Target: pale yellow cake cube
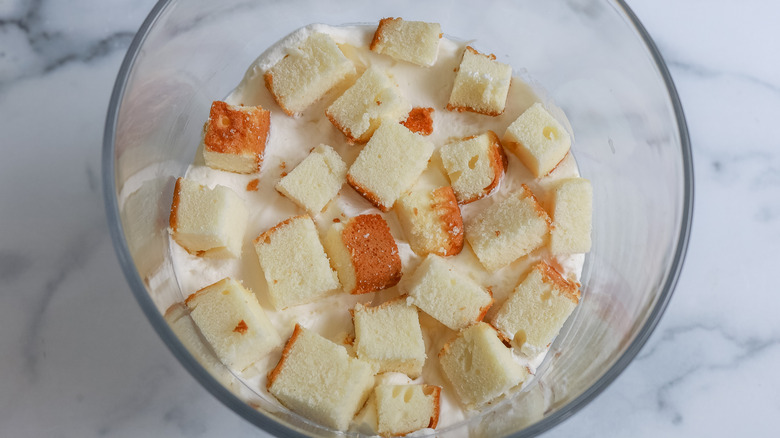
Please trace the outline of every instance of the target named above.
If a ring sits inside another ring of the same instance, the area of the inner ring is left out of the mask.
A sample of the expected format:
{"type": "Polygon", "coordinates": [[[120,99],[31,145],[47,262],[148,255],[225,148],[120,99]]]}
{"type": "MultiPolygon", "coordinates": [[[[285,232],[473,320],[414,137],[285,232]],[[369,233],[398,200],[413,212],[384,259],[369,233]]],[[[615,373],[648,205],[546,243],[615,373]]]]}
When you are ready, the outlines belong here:
{"type": "Polygon", "coordinates": [[[553,228],[551,232],[550,249],[553,254],[566,254],[585,253],[590,251],[591,245],[592,211],[592,203],[593,193],[591,184],[587,179],[579,178],[567,178],[559,182],[554,189],[552,210],[553,228]]]}
{"type": "Polygon", "coordinates": [[[441,368],[463,404],[470,408],[479,408],[501,396],[522,383],[528,375],[527,369],[513,360],[510,350],[504,345],[495,329],[486,323],[480,322],[461,331],[456,338],[445,345],[439,354],[441,368]]]}
{"type": "Polygon", "coordinates": [[[313,103],[321,98],[331,89],[348,78],[354,76],[356,71],[352,62],[345,56],[331,37],[323,33],[312,33],[306,40],[292,50],[265,73],[264,77],[266,86],[276,101],[285,113],[292,116],[301,113],[313,103]]]}
{"type": "Polygon", "coordinates": [[[473,202],[491,194],[497,187],[506,170],[507,159],[497,135],[492,131],[488,131],[482,134],[465,138],[445,145],[439,151],[442,163],[447,173],[458,202],[462,204],[473,202]]]}
{"type": "Polygon", "coordinates": [[[535,197],[527,186],[522,185],[520,189],[501,202],[492,205],[486,208],[466,225],[466,238],[483,266],[489,271],[494,271],[508,265],[519,258],[524,256],[547,243],[550,230],[551,220],[546,212],[539,204],[535,197]]]}
{"type": "Polygon", "coordinates": [[[330,200],[335,197],[346,179],[347,167],[339,154],[330,146],[322,144],[313,149],[309,155],[288,174],[282,178],[275,186],[276,190],[284,195],[311,214],[316,214],[322,211],[330,200]]]}
{"type": "Polygon", "coordinates": [[[281,403],[293,411],[309,419],[328,427],[341,431],[346,431],[355,415],[365,402],[374,384],[375,369],[369,364],[359,359],[350,357],[345,347],[334,343],[309,330],[297,325],[285,347],[281,359],[268,376],[267,388],[281,403]]]}
{"type": "Polygon", "coordinates": [[[281,339],[268,319],[254,294],[245,288],[237,281],[230,278],[225,278],[190,295],[185,302],[190,311],[190,315],[202,334],[225,365],[233,370],[242,371],[263,357],[276,347],[281,345],[281,339]]]}
{"type": "Polygon", "coordinates": [[[421,263],[406,286],[409,296],[407,300],[452,330],[458,330],[482,320],[493,301],[492,294],[468,277],[456,271],[441,257],[431,254],[421,263]]]}
{"type": "Polygon", "coordinates": [[[459,254],[464,244],[464,226],[459,206],[452,187],[447,186],[428,191],[412,191],[401,196],[396,204],[396,210],[398,217],[408,241],[413,251],[421,257],[431,253],[443,256],[450,256],[459,254]]]}
{"type": "Polygon", "coordinates": [[[173,239],[190,253],[199,256],[230,258],[240,257],[244,235],[248,219],[248,212],[243,200],[228,187],[218,185],[211,189],[196,182],[182,178],[178,178],[175,185],[169,224],[173,239]]]}
{"type": "Polygon", "coordinates": [[[379,365],[379,372],[398,372],[403,373],[414,379],[420,376],[426,358],[425,347],[420,326],[417,308],[407,304],[405,299],[399,298],[371,308],[358,303],[352,312],[355,331],[355,349],[358,358],[379,365]]]}
{"type": "Polygon", "coordinates": [[[512,77],[512,70],[509,65],[496,61],[496,57],[492,54],[488,55],[482,54],[471,47],[467,46],[455,77],[452,91],[446,109],[453,111],[469,111],[492,116],[498,116],[504,112],[508,93],[512,77]]]}
{"type": "Polygon", "coordinates": [[[440,40],[442,36],[441,26],[437,23],[430,23],[419,21],[406,21],[400,18],[385,18],[380,21],[370,46],[370,50],[393,57],[398,60],[405,61],[422,66],[431,66],[436,62],[440,40]]]}
{"type": "Polygon", "coordinates": [[[363,143],[367,142],[382,122],[397,123],[405,120],[412,107],[401,94],[397,85],[378,67],[372,66],[367,69],[350,88],[346,91],[327,108],[326,115],[331,122],[352,142],[363,143]]]}
{"type": "Polygon", "coordinates": [[[397,284],[402,276],[402,264],[397,245],[384,218],[379,214],[358,215],[342,223],[334,223],[326,234],[323,243],[345,291],[352,294],[362,294],[386,289],[397,284]]]}
{"type": "Polygon", "coordinates": [[[553,340],[577,305],[580,297],[579,285],[562,277],[557,271],[545,262],[539,262],[502,305],[492,322],[495,327],[511,340],[513,346],[530,355],[538,354],[544,351],[553,340]]]}
{"type": "Polygon", "coordinates": [[[385,384],[376,386],[373,394],[376,412],[377,424],[376,432],[382,437],[402,436],[424,428],[435,428],[438,423],[439,416],[441,387],[424,384],[392,385],[385,384]]]}
{"type": "Polygon", "coordinates": [[[560,122],[555,119],[538,101],[520,115],[507,129],[503,138],[503,144],[520,159],[523,164],[537,177],[545,176],[556,167],[570,150],[571,139],[569,134],[560,122]]]}
{"type": "Polygon", "coordinates": [[[320,241],[316,227],[310,216],[304,215],[290,218],[278,224],[260,235],[254,242],[256,252],[266,280],[270,299],[275,308],[279,310],[292,306],[307,303],[332,294],[340,290],[340,284],[320,241]]]}
{"type": "Polygon", "coordinates": [[[259,106],[233,106],[221,101],[214,101],[211,106],[209,119],[205,126],[203,156],[206,165],[212,168],[238,173],[255,173],[260,171],[261,166],[270,128],[270,112],[259,106]]]}

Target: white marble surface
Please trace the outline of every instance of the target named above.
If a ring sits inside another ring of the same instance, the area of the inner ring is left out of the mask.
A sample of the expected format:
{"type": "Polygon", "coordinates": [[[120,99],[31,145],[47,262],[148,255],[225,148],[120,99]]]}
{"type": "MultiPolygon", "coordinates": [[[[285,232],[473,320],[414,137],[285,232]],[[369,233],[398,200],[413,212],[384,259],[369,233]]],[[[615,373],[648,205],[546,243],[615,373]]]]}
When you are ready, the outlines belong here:
{"type": "MultiPolygon", "coordinates": [[[[118,67],[134,32],[154,3],[150,0],[0,0],[0,143],[4,157],[0,165],[0,437],[257,436],[256,429],[212,398],[176,361],[151,328],[126,285],[108,236],[100,190],[100,155],[105,111],[118,67]]],[[[780,119],[780,3],[768,1],[629,0],[629,4],[644,23],[668,63],[686,111],[693,147],[696,177],[696,199],[693,232],[684,271],[666,315],[638,357],[608,389],[587,407],[544,436],[548,437],[701,436],[776,436],[780,421],[780,316],[780,288],[773,275],[780,267],[780,140],[774,130],[780,119]]]]}

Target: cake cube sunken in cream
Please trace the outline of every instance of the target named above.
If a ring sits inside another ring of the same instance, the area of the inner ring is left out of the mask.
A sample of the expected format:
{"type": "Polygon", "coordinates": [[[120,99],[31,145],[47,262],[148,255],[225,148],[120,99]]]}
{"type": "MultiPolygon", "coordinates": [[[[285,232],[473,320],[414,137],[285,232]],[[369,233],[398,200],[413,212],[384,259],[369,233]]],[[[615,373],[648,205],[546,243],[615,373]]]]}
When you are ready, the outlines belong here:
{"type": "Polygon", "coordinates": [[[436,61],[440,41],[442,34],[440,24],[417,21],[406,21],[400,18],[385,18],[380,21],[370,46],[370,50],[382,54],[388,55],[398,60],[405,61],[422,66],[432,66],[436,61]]]}
{"type": "Polygon", "coordinates": [[[425,190],[409,192],[401,196],[396,204],[396,210],[398,217],[408,241],[413,251],[421,257],[431,253],[443,256],[450,256],[458,254],[462,249],[464,241],[464,226],[459,206],[452,188],[447,185],[430,191],[425,190]]]}
{"type": "Polygon", "coordinates": [[[406,300],[451,329],[457,330],[482,320],[493,301],[492,294],[466,276],[457,272],[444,261],[441,257],[431,254],[421,263],[406,286],[409,296],[406,300]]]}
{"type": "Polygon", "coordinates": [[[565,279],[553,268],[545,262],[539,262],[530,272],[503,304],[492,321],[493,325],[507,337],[512,340],[512,345],[525,353],[532,355],[542,352],[548,347],[578,303],[580,295],[578,284],[565,279]]]}
{"type": "Polygon", "coordinates": [[[259,106],[233,106],[221,101],[214,101],[211,107],[209,119],[205,127],[203,154],[206,165],[216,169],[245,174],[259,172],[260,170],[270,128],[270,112],[259,106]]]}
{"type": "Polygon", "coordinates": [[[298,46],[292,50],[265,73],[264,78],[266,86],[275,100],[286,114],[291,116],[299,114],[337,85],[346,79],[354,75],[356,70],[352,62],[345,56],[331,37],[326,34],[317,32],[312,34],[298,46]]]}
{"type": "Polygon", "coordinates": [[[518,157],[521,161],[537,178],[548,174],[561,162],[570,149],[571,141],[569,134],[560,122],[555,119],[538,101],[520,115],[507,129],[503,138],[503,145],[518,157]]]}
{"type": "Polygon", "coordinates": [[[501,202],[492,205],[484,209],[473,219],[466,224],[466,238],[477,257],[484,267],[489,271],[494,271],[508,265],[519,258],[544,245],[547,241],[550,230],[551,220],[546,211],[541,207],[533,194],[524,183],[520,189],[501,202]]]}
{"type": "Polygon", "coordinates": [[[270,300],[277,310],[313,301],[339,291],[340,285],[336,273],[331,269],[330,262],[323,248],[315,225],[310,216],[304,215],[289,218],[263,233],[254,240],[255,249],[267,283],[270,300]]]}
{"type": "Polygon", "coordinates": [[[368,307],[358,303],[352,311],[355,333],[355,350],[358,358],[379,365],[379,372],[401,372],[414,379],[420,376],[426,358],[425,347],[420,326],[417,308],[407,304],[403,296],[377,306],[368,307]]]}
{"type": "Polygon", "coordinates": [[[552,216],[553,224],[550,241],[550,249],[553,254],[566,254],[585,253],[590,251],[591,245],[592,211],[592,201],[593,195],[591,183],[587,179],[579,178],[567,178],[558,182],[553,192],[552,216]]]}
{"type": "Polygon", "coordinates": [[[509,348],[504,345],[495,329],[486,323],[480,322],[461,331],[456,338],[445,345],[439,354],[440,364],[443,372],[453,387],[461,402],[469,408],[478,408],[506,393],[523,382],[528,374],[527,369],[514,361],[509,348]]]}
{"type": "Polygon", "coordinates": [[[324,426],[342,431],[346,430],[358,410],[362,407],[374,385],[375,368],[362,360],[350,357],[345,347],[332,342],[309,330],[297,325],[285,347],[280,360],[268,377],[267,388],[281,403],[293,411],[324,426]]]}
{"type": "Polygon", "coordinates": [[[382,290],[396,285],[401,278],[402,272],[401,260],[396,243],[385,220],[379,214],[369,214],[352,217],[344,223],[334,223],[325,236],[324,245],[332,263],[336,270],[344,290],[352,294],[360,294],[382,290]]]}
{"type": "Polygon", "coordinates": [[[453,88],[446,108],[451,111],[469,111],[492,116],[498,116],[504,112],[505,107],[512,76],[512,70],[509,65],[498,62],[493,54],[487,55],[480,53],[471,47],[467,46],[455,77],[453,88]]]}
{"type": "Polygon", "coordinates": [[[382,121],[397,123],[405,120],[412,107],[400,93],[398,86],[379,67],[371,66],[357,79],[358,80],[326,109],[326,116],[351,142],[364,143],[369,140],[382,121]]]}
{"type": "Polygon", "coordinates": [[[488,131],[482,134],[468,137],[445,145],[439,150],[442,163],[447,173],[456,197],[459,203],[464,204],[472,202],[489,195],[498,185],[505,172],[507,164],[507,159],[497,135],[492,131],[488,131]]]}
{"type": "Polygon", "coordinates": [[[382,211],[386,212],[390,210],[399,196],[411,188],[427,166],[435,146],[423,137],[410,131],[405,126],[389,121],[380,126],[352,164],[347,174],[347,181],[357,192],[382,211]]]}
{"type": "Polygon", "coordinates": [[[312,150],[310,154],[288,174],[282,178],[275,186],[276,190],[284,195],[311,214],[315,215],[323,210],[329,201],[335,197],[345,181],[347,169],[346,165],[338,153],[329,146],[322,144],[312,150]]]}
{"type": "Polygon", "coordinates": [[[217,185],[212,189],[184,178],[178,178],[175,185],[169,224],[173,239],[190,253],[200,256],[227,258],[236,258],[241,256],[242,243],[248,219],[248,212],[243,200],[228,187],[217,185]]]}
{"type": "Polygon", "coordinates": [[[202,334],[225,365],[233,370],[242,371],[263,357],[276,347],[281,345],[281,340],[275,329],[268,319],[254,294],[245,288],[237,281],[230,278],[225,278],[190,295],[185,301],[190,310],[190,314],[202,334]]]}
{"type": "Polygon", "coordinates": [[[373,406],[376,411],[376,433],[383,437],[403,436],[424,428],[435,428],[438,423],[439,416],[441,387],[433,385],[419,384],[394,385],[389,384],[380,384],[375,387],[372,398],[373,406]]]}

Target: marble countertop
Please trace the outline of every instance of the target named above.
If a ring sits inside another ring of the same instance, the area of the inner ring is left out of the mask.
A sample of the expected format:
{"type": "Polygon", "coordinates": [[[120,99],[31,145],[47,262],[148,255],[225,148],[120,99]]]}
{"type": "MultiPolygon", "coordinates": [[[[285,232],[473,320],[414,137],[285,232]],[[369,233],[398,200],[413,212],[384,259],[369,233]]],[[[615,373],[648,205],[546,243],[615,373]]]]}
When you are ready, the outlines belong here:
{"type": "MultiPolygon", "coordinates": [[[[100,158],[105,112],[119,65],[135,31],[153,5],[153,0],[4,1],[0,1],[0,142],[4,156],[0,168],[0,436],[133,437],[257,436],[262,434],[207,393],[173,357],[150,326],[128,288],[111,245],[102,204],[100,158]]],[[[693,0],[628,0],[661,50],[675,81],[688,119],[694,155],[696,196],[693,230],[684,270],[665,316],[635,361],[592,403],[544,437],[773,436],[780,425],[780,317],[780,289],[770,275],[780,268],[780,139],[770,128],[780,121],[780,56],[779,3],[768,0],[698,2],[693,0]]]]}

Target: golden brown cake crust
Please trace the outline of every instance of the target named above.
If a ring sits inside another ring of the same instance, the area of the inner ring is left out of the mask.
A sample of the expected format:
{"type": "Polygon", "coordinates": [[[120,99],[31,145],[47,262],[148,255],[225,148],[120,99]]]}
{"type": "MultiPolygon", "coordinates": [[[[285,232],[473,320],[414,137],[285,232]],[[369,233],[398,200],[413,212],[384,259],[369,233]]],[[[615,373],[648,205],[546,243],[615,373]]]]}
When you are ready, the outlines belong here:
{"type": "Polygon", "coordinates": [[[376,207],[383,212],[388,212],[392,206],[388,207],[383,205],[377,196],[372,192],[363,186],[358,182],[348,173],[346,178],[349,185],[368,201],[376,207]]]}
{"type": "Polygon", "coordinates": [[[409,113],[405,121],[401,123],[403,125],[412,132],[425,136],[427,136],[433,133],[433,122],[432,113],[434,112],[434,108],[428,107],[414,107],[409,113]]]}
{"type": "Polygon", "coordinates": [[[450,256],[459,254],[463,248],[464,240],[464,227],[461,213],[453,189],[449,186],[445,186],[432,191],[432,208],[440,219],[443,235],[446,236],[442,251],[435,251],[436,254],[442,256],[450,256]]]}
{"type": "Polygon", "coordinates": [[[270,112],[260,107],[233,107],[222,101],[213,101],[204,140],[206,150],[218,153],[238,155],[245,155],[250,154],[254,155],[257,165],[256,171],[259,171],[270,129],[270,112]]]}
{"type": "Polygon", "coordinates": [[[356,282],[355,289],[349,292],[353,294],[361,294],[385,289],[394,286],[401,280],[401,261],[396,243],[385,220],[378,214],[354,216],[346,223],[342,232],[342,240],[350,255],[355,272],[356,282]]]}
{"type": "Polygon", "coordinates": [[[382,42],[384,37],[384,28],[390,24],[394,22],[400,22],[403,20],[400,18],[387,17],[380,20],[376,31],[374,35],[371,43],[369,47],[370,51],[376,51],[376,46],[382,42]]]}
{"type": "Polygon", "coordinates": [[[576,304],[579,304],[580,292],[578,283],[567,280],[556,270],[546,262],[542,261],[533,268],[539,270],[542,276],[544,282],[553,283],[557,289],[561,291],[562,294],[576,304]]]}
{"type": "Polygon", "coordinates": [[[169,225],[172,231],[177,232],[178,209],[180,202],[181,181],[184,179],[180,177],[176,180],[173,197],[172,205],[169,220],[169,225]]]}
{"type": "Polygon", "coordinates": [[[283,350],[279,361],[276,366],[268,375],[266,387],[270,390],[270,388],[273,384],[276,379],[283,368],[286,360],[288,357],[294,344],[302,332],[303,328],[297,323],[291,336],[287,342],[283,350]]]}
{"type": "Polygon", "coordinates": [[[488,288],[486,290],[488,294],[489,294],[491,299],[489,303],[488,303],[480,309],[480,313],[477,317],[476,321],[474,322],[479,322],[483,320],[488,310],[491,308],[495,301],[493,297],[492,289],[488,288]]]}
{"type": "Polygon", "coordinates": [[[439,416],[440,412],[440,401],[441,387],[433,385],[425,385],[424,392],[427,396],[428,390],[432,393],[434,397],[434,410],[429,423],[428,428],[435,429],[438,423],[439,416]]]}

